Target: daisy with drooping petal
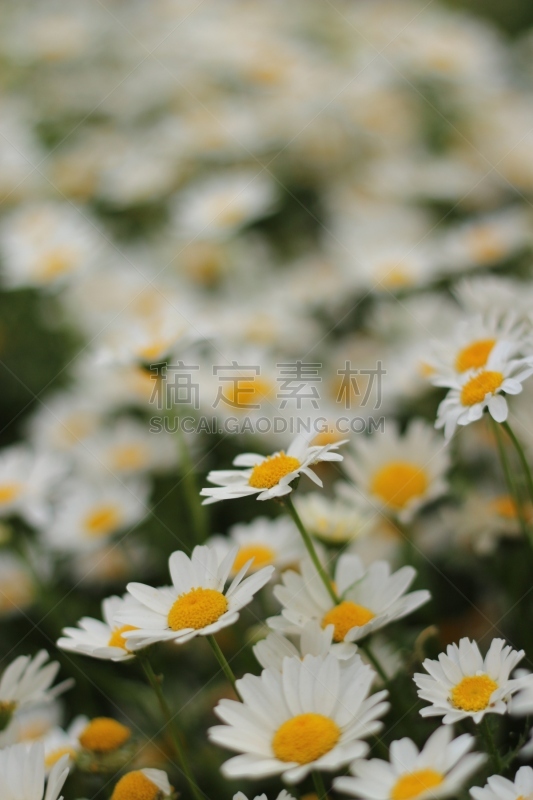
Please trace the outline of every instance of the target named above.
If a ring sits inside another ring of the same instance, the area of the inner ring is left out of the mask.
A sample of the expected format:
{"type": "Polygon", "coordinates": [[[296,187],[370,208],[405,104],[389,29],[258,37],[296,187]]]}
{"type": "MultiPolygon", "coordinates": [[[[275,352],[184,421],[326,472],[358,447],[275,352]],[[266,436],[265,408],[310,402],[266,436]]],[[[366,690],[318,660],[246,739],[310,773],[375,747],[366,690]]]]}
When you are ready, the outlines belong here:
{"type": "Polygon", "coordinates": [[[263,668],[277,669],[281,671],[284,658],[289,657],[303,658],[307,654],[324,657],[330,653],[342,661],[350,659],[357,652],[357,647],[353,643],[341,642],[337,643],[333,642],[334,626],[330,624],[323,629],[317,620],[312,620],[303,627],[300,634],[298,647],[287,637],[277,632],[273,632],[253,646],[253,650],[257,660],[263,668]]]}
{"type": "Polygon", "coordinates": [[[140,583],[131,583],[127,585],[128,592],[140,603],[140,608],[125,608],[116,615],[116,621],[134,628],[122,634],[128,646],[136,640],[145,640],[150,643],[161,641],[173,641],[182,644],[199,635],[210,635],[236,622],[243,607],[250,603],[254,596],[270,579],[274,570],[274,566],[266,566],[244,579],[250,565],[250,561],[243,565],[226,590],[225,585],[237,554],[237,548],[233,548],[223,559],[214,547],[196,546],[190,558],[182,551],[175,551],[169,558],[169,567],[173,585],[157,589],[140,583]]]}
{"type": "Polygon", "coordinates": [[[288,518],[283,516],[275,519],[270,519],[266,517],[259,517],[247,524],[237,524],[230,528],[228,537],[214,536],[206,543],[210,546],[216,547],[222,557],[226,556],[230,549],[238,548],[236,557],[231,570],[231,575],[235,574],[251,559],[250,571],[255,571],[267,565],[272,565],[277,569],[282,569],[295,564],[303,557],[304,551],[301,539],[293,522],[288,518]]]}
{"type": "Polygon", "coordinates": [[[172,796],[173,790],[168,779],[167,773],[161,770],[146,768],[129,772],[118,781],[111,796],[111,800],[166,800],[172,796]]]}
{"type": "Polygon", "coordinates": [[[123,598],[113,596],[103,600],[102,605],[103,621],[86,617],[82,618],[76,628],[67,628],[63,630],[64,636],[57,641],[57,646],[66,651],[85,655],[104,660],[119,661],[126,661],[134,658],[134,651],[140,649],[144,646],[143,641],[127,643],[122,634],[129,630],[134,630],[132,626],[116,623],[116,614],[125,609],[134,608],[141,611],[143,607],[135,599],[127,594],[123,598]]]}
{"type": "Polygon", "coordinates": [[[338,560],[335,572],[334,584],[340,603],[334,604],[314,566],[307,559],[301,563],[301,574],[288,570],[282,576],[282,585],[275,586],[274,593],[283,607],[281,616],[269,618],[268,623],[273,629],[290,632],[303,627],[310,620],[317,620],[324,629],[331,623],[334,627],[334,642],[354,642],[398,619],[405,617],[430,599],[429,591],[421,590],[405,594],[417,572],[407,565],[391,575],[389,563],[382,561],[375,562],[366,569],[357,555],[344,553],[338,560]]]}
{"type": "Polygon", "coordinates": [[[0,729],[2,720],[7,714],[7,722],[14,711],[32,705],[36,705],[50,702],[59,694],[71,685],[71,681],[68,680],[51,688],[60,666],[57,661],[46,663],[49,657],[47,651],[41,650],[35,657],[25,656],[19,656],[5,669],[0,680],[0,729]]]}
{"type": "Polygon", "coordinates": [[[515,651],[501,639],[494,639],[484,659],[476,642],[463,637],[458,645],[452,644],[448,646],[446,653],[440,653],[438,660],[427,659],[422,663],[428,674],[416,673],[413,678],[418,688],[419,697],[432,703],[419,711],[422,717],[443,716],[443,724],[451,724],[470,716],[477,725],[487,713],[505,714],[508,710],[508,700],[523,686],[523,679],[509,679],[510,675],[524,655],[524,651],[515,651]]]}
{"type": "Polygon", "coordinates": [[[470,793],[474,800],[523,800],[533,795],[533,769],[528,766],[523,766],[515,774],[514,782],[499,775],[493,775],[487,779],[487,784],[483,787],[471,787],[470,793]]]}
{"type": "Polygon", "coordinates": [[[29,746],[25,744],[17,744],[0,751],[0,785],[2,789],[2,800],[58,800],[60,792],[68,774],[68,755],[63,756],[51,769],[45,789],[45,760],[43,743],[36,743],[29,746]]]}
{"type": "Polygon", "coordinates": [[[252,453],[241,454],[234,461],[234,465],[246,469],[214,471],[210,472],[207,479],[222,488],[203,488],[200,494],[206,497],[204,504],[256,494],[259,501],[283,496],[292,491],[291,483],[302,474],[307,475],[316,485],[322,486],[322,480],[309,468],[320,461],[341,461],[343,456],[334,452],[344,441],[322,446],[309,446],[309,436],[302,435],[293,440],[287,452],[279,451],[267,457],[252,453]]]}
{"type": "Polygon", "coordinates": [[[387,692],[383,690],[368,697],[375,673],[358,658],[342,668],[338,659],[331,654],[324,657],[307,655],[303,658],[284,658],[281,671],[266,668],[259,677],[248,674],[235,683],[243,702],[223,699],[215,709],[215,713],[225,724],[211,728],[208,733],[211,741],[240,753],[223,764],[222,771],[227,778],[251,777],[258,778],[280,774],[288,783],[296,783],[304,779],[311,770],[335,770],[368,752],[368,745],[362,739],[380,730],[382,724],[377,720],[388,710],[388,703],[384,702],[387,692]]]}
{"type": "Polygon", "coordinates": [[[508,415],[508,406],[504,394],[517,395],[523,390],[522,383],[533,374],[533,357],[514,359],[512,342],[503,341],[496,345],[491,351],[483,368],[470,370],[452,377],[435,378],[435,385],[444,386],[450,389],[446,397],[439,405],[435,427],[444,429],[446,439],[450,439],[458,425],[463,426],[481,419],[486,408],[496,422],[504,422],[508,415]]]}
{"type": "Polygon", "coordinates": [[[442,726],[433,733],[420,752],[412,740],[406,738],[392,742],[390,748],[390,763],[381,759],[357,760],[351,765],[351,772],[356,777],[340,777],[335,779],[334,786],[340,792],[367,800],[421,800],[454,796],[463,787],[466,780],[474,773],[486,759],[485,753],[469,753],[475,742],[474,737],[466,733],[452,740],[453,731],[450,727],[442,726]]]}
{"type": "Polygon", "coordinates": [[[449,467],[449,455],[442,441],[430,426],[421,420],[414,420],[404,434],[400,434],[398,426],[391,421],[387,421],[384,431],[365,438],[359,437],[354,456],[345,458],[346,469],[359,491],[363,493],[369,504],[374,507],[378,506],[389,515],[396,516],[402,521],[409,521],[419,508],[446,492],[447,486],[444,476],[449,467]]]}

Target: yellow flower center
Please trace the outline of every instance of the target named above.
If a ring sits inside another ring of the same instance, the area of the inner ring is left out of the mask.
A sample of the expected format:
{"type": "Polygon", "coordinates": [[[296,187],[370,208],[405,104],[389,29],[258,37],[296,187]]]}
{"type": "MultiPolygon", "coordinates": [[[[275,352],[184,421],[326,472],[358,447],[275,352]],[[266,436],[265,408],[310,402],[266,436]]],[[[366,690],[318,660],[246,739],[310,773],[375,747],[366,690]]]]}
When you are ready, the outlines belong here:
{"type": "Polygon", "coordinates": [[[72,248],[66,247],[58,247],[45,255],[39,266],[39,275],[42,280],[52,280],[71,270],[76,260],[77,254],[72,248]]]}
{"type": "Polygon", "coordinates": [[[20,492],[21,488],[21,484],[17,482],[11,482],[0,485],[0,504],[7,504],[15,500],[20,492]]]}
{"type": "Polygon", "coordinates": [[[113,466],[119,470],[130,470],[142,468],[147,462],[149,458],[149,453],[147,449],[141,445],[127,445],[115,448],[112,453],[111,458],[113,466]]]}
{"type": "Polygon", "coordinates": [[[174,603],[168,615],[168,625],[172,630],[177,631],[184,629],[201,629],[215,622],[227,611],[228,603],[224,594],[214,589],[206,589],[201,587],[192,589],[179,597],[174,603]]]}
{"type": "Polygon", "coordinates": [[[112,718],[101,717],[99,718],[94,718],[86,727],[79,737],[79,741],[83,748],[98,753],[105,753],[112,752],[120,748],[130,739],[131,735],[130,729],[112,718]]]}
{"type": "Polygon", "coordinates": [[[76,755],[75,749],[69,746],[64,746],[66,747],[59,748],[49,753],[45,758],[45,765],[48,769],[52,767],[65,755],[69,755],[70,758],[74,759],[76,755]]]}
{"type": "Polygon", "coordinates": [[[451,702],[454,707],[469,712],[477,712],[486,709],[489,704],[491,696],[498,687],[498,684],[488,676],[484,674],[482,675],[464,677],[451,691],[451,702]]]}
{"type": "Polygon", "coordinates": [[[515,501],[509,496],[501,496],[490,503],[491,509],[495,511],[497,515],[506,519],[517,519],[517,509],[515,501]]]}
{"type": "Polygon", "coordinates": [[[315,713],[306,713],[295,716],[283,723],[275,733],[272,743],[273,752],[278,759],[284,762],[295,762],[301,764],[305,764],[315,761],[330,751],[338,742],[341,732],[337,724],[329,718],[323,715],[315,713]]]}
{"type": "Polygon", "coordinates": [[[322,621],[322,627],[325,628],[330,624],[334,624],[334,641],[339,642],[344,641],[345,637],[350,630],[355,627],[360,627],[366,624],[374,618],[375,614],[367,608],[350,601],[345,600],[338,604],[325,614],[322,621]]]}
{"type": "Polygon", "coordinates": [[[138,630],[135,626],[128,625],[124,625],[113,631],[111,637],[109,638],[108,645],[110,647],[115,647],[128,650],[127,643],[123,635],[126,631],[138,630]]]}
{"type": "Polygon", "coordinates": [[[370,485],[371,492],[376,495],[388,506],[393,509],[398,510],[405,508],[410,501],[423,495],[428,489],[428,479],[425,472],[419,465],[405,461],[398,461],[389,463],[378,469],[372,478],[370,485]]]}
{"type": "Polygon", "coordinates": [[[495,230],[488,226],[479,226],[468,232],[467,239],[467,248],[472,258],[479,264],[484,264],[499,260],[506,254],[506,248],[505,243],[501,237],[495,230]]]}
{"type": "Polygon", "coordinates": [[[462,373],[470,369],[478,369],[484,367],[491,352],[496,343],[496,339],[487,339],[476,341],[461,349],[457,354],[455,361],[455,368],[458,372],[462,373]]]}
{"type": "Polygon", "coordinates": [[[298,459],[286,455],[283,451],[278,454],[267,458],[262,462],[254,467],[248,482],[250,486],[260,489],[269,489],[278,484],[282,478],[300,467],[300,463],[298,459]]]}
{"type": "Polygon", "coordinates": [[[247,407],[260,405],[266,400],[272,399],[275,395],[274,388],[271,383],[258,377],[247,380],[239,380],[228,384],[223,394],[224,398],[230,406],[246,409],[247,407]]]}
{"type": "Polygon", "coordinates": [[[159,788],[151,781],[146,776],[142,771],[133,771],[123,776],[116,785],[110,800],[156,800],[160,793],[159,788]]]}
{"type": "Polygon", "coordinates": [[[391,792],[391,800],[412,800],[422,794],[440,785],[444,780],[444,776],[440,773],[430,768],[426,768],[402,775],[396,782],[391,792]]]}
{"type": "Polygon", "coordinates": [[[84,522],[87,533],[92,537],[98,537],[107,535],[117,529],[121,521],[121,517],[117,509],[111,505],[103,505],[87,515],[84,522]]]}
{"type": "Polygon", "coordinates": [[[268,565],[272,564],[275,557],[275,551],[270,547],[260,544],[253,544],[241,547],[236,556],[232,570],[236,573],[251,559],[254,559],[250,569],[254,571],[268,565]]]}
{"type": "Polygon", "coordinates": [[[461,391],[460,399],[463,406],[472,406],[483,401],[486,395],[494,393],[501,385],[504,380],[504,375],[497,371],[488,371],[484,370],[466,382],[461,391]]]}

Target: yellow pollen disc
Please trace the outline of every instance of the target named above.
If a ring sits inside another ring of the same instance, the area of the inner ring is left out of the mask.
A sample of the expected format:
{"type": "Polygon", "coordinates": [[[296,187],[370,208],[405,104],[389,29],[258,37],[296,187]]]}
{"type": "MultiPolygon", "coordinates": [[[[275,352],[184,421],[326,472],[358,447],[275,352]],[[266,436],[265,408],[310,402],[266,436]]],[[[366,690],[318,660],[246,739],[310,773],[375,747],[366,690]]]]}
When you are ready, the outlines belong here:
{"type": "Polygon", "coordinates": [[[124,633],[128,631],[137,630],[135,626],[128,625],[124,625],[119,628],[113,631],[111,637],[109,638],[108,645],[110,647],[115,647],[128,650],[126,641],[123,636],[124,633]]]}
{"type": "Polygon", "coordinates": [[[131,445],[114,448],[111,458],[113,466],[117,469],[122,470],[140,469],[145,465],[149,458],[149,454],[146,448],[141,445],[131,445]]]}
{"type": "Polygon", "coordinates": [[[79,737],[79,741],[83,748],[99,753],[105,753],[112,752],[120,748],[130,739],[131,735],[130,729],[112,718],[101,717],[99,718],[94,718],[86,727],[79,737]]]}
{"type": "Polygon", "coordinates": [[[272,564],[275,557],[275,552],[271,547],[259,544],[245,546],[240,548],[235,559],[232,569],[236,574],[249,560],[253,558],[253,562],[250,568],[253,571],[272,564]]]}
{"type": "Polygon", "coordinates": [[[497,371],[487,371],[483,370],[478,374],[465,383],[461,391],[460,399],[463,406],[472,406],[483,401],[486,395],[493,393],[500,387],[504,380],[504,375],[497,371]]]}
{"type": "Polygon", "coordinates": [[[87,533],[92,537],[97,537],[104,536],[112,532],[119,526],[121,519],[120,514],[114,506],[109,505],[105,505],[96,509],[86,516],[84,523],[87,533]]]}
{"type": "Polygon", "coordinates": [[[490,503],[491,509],[495,511],[497,515],[506,519],[517,519],[517,509],[515,501],[509,496],[501,496],[490,503]]]}
{"type": "Polygon", "coordinates": [[[413,800],[422,794],[440,785],[444,780],[444,776],[440,773],[430,768],[427,768],[402,775],[396,782],[391,792],[391,800],[413,800]]]}
{"type": "Polygon", "coordinates": [[[21,487],[19,483],[13,482],[10,483],[0,484],[0,504],[6,504],[11,502],[16,499],[16,498],[20,492],[21,487]]]}
{"type": "Polygon", "coordinates": [[[267,458],[261,463],[254,467],[248,482],[250,486],[260,489],[269,489],[278,484],[282,478],[300,467],[300,463],[298,459],[286,455],[283,451],[278,454],[267,458]]]}
{"type": "Polygon", "coordinates": [[[498,688],[498,684],[487,675],[466,676],[451,690],[451,702],[454,707],[469,712],[477,712],[486,709],[489,703],[492,693],[498,688]]]}
{"type": "Polygon", "coordinates": [[[284,762],[295,762],[299,764],[305,764],[315,761],[333,749],[340,737],[341,732],[337,724],[328,717],[315,713],[304,713],[288,720],[281,725],[276,732],[272,741],[273,752],[278,759],[284,762]]]}
{"type": "Polygon", "coordinates": [[[230,406],[246,409],[247,407],[260,405],[265,401],[274,397],[274,389],[271,383],[263,379],[257,377],[249,380],[243,380],[239,379],[236,383],[229,384],[225,389],[223,396],[230,406]]]}
{"type": "Polygon", "coordinates": [[[175,631],[190,628],[197,630],[214,623],[227,611],[228,603],[226,597],[219,590],[200,588],[193,589],[179,597],[172,606],[168,615],[168,626],[175,631]]]}
{"type": "Polygon", "coordinates": [[[45,758],[45,767],[50,768],[53,766],[65,755],[69,755],[70,758],[74,759],[76,755],[76,752],[73,747],[65,746],[49,753],[45,758]]]}
{"type": "Polygon", "coordinates": [[[372,478],[370,485],[371,492],[379,497],[388,506],[397,510],[403,509],[413,499],[424,495],[428,487],[428,480],[425,472],[419,465],[405,461],[389,462],[376,471],[372,478]]]}
{"type": "Polygon", "coordinates": [[[49,252],[43,259],[40,265],[39,272],[41,278],[45,280],[51,280],[71,270],[75,262],[77,253],[72,249],[67,247],[59,247],[54,250],[49,252]]]}
{"type": "Polygon", "coordinates": [[[334,641],[338,642],[342,642],[349,631],[355,627],[360,627],[366,624],[374,618],[375,614],[367,608],[350,601],[346,600],[334,607],[324,615],[322,622],[322,627],[325,628],[330,624],[334,624],[334,641]]]}
{"type": "Polygon", "coordinates": [[[151,781],[146,776],[142,771],[133,771],[123,776],[116,785],[110,800],[156,800],[160,793],[159,788],[151,781]]]}
{"type": "Polygon", "coordinates": [[[460,350],[457,354],[455,362],[455,368],[458,372],[462,373],[470,369],[478,369],[484,367],[493,348],[496,343],[496,339],[485,339],[474,342],[460,350]]]}

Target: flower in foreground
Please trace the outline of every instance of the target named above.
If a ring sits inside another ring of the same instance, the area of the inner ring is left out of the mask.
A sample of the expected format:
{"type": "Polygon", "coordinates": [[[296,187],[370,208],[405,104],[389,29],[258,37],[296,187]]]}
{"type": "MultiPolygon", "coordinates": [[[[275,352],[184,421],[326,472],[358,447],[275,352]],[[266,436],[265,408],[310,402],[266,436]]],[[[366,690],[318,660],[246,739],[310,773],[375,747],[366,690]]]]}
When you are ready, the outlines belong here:
{"type": "Polygon", "coordinates": [[[509,356],[511,345],[507,342],[503,342],[493,348],[483,368],[472,370],[450,378],[439,378],[435,380],[436,385],[445,386],[451,390],[439,406],[435,425],[437,429],[444,428],[445,438],[450,439],[458,425],[463,426],[480,419],[487,408],[495,422],[504,422],[508,415],[508,405],[504,394],[517,395],[523,390],[522,383],[533,374],[532,358],[522,359],[514,359],[509,356]]]}
{"type": "Polygon", "coordinates": [[[333,654],[323,657],[307,655],[302,660],[297,657],[284,659],[281,671],[266,668],[259,677],[248,674],[237,682],[237,689],[244,702],[223,699],[215,709],[217,716],[226,724],[211,728],[208,733],[211,740],[240,754],[225,762],[221,770],[227,778],[251,777],[256,778],[279,774],[289,783],[298,783],[312,770],[336,770],[356,758],[365,756],[369,748],[362,739],[380,730],[382,724],[377,720],[388,710],[388,703],[384,702],[387,692],[383,690],[368,697],[375,673],[357,657],[349,664],[342,666],[333,654]]]}
{"type": "Polygon", "coordinates": [[[123,661],[132,659],[135,655],[132,651],[140,649],[145,646],[143,642],[130,642],[128,647],[123,635],[128,630],[133,630],[132,626],[122,625],[115,620],[117,612],[130,608],[142,609],[141,605],[128,594],[123,598],[113,596],[105,599],[102,604],[102,609],[104,621],[86,617],[81,618],[76,628],[67,627],[63,630],[64,636],[57,641],[57,646],[66,651],[78,653],[102,660],[123,661]]]}
{"type": "Polygon", "coordinates": [[[463,734],[452,741],[453,731],[449,726],[442,726],[431,735],[420,752],[414,742],[409,737],[392,742],[390,748],[390,763],[381,759],[357,760],[350,766],[354,777],[340,777],[334,780],[335,790],[367,800],[423,800],[427,798],[441,798],[457,795],[467,779],[474,774],[487,757],[483,754],[475,753],[467,754],[476,741],[470,734],[463,734]]]}
{"type": "Polygon", "coordinates": [[[57,800],[68,773],[68,755],[63,756],[51,769],[45,789],[45,761],[43,743],[36,743],[29,746],[25,744],[17,744],[0,751],[0,783],[2,795],[2,800],[57,800]]]}
{"type": "Polygon", "coordinates": [[[184,643],[198,635],[210,635],[236,622],[240,611],[269,580],[274,570],[274,566],[267,566],[244,579],[251,562],[244,564],[232,581],[228,589],[224,589],[237,553],[237,548],[233,548],[225,557],[221,556],[214,547],[196,546],[190,558],[182,551],[175,551],[169,558],[169,567],[173,585],[168,587],[155,588],[139,583],[128,583],[128,591],[139,603],[141,607],[124,609],[116,615],[117,622],[133,627],[122,634],[128,645],[136,640],[146,640],[144,644],[173,640],[178,643],[184,643]]]}
{"type": "Polygon", "coordinates": [[[167,774],[164,771],[156,769],[142,769],[129,772],[122,777],[116,784],[111,796],[111,800],[165,800],[172,796],[173,790],[169,782],[167,774]]]}
{"type": "Polygon", "coordinates": [[[354,642],[398,619],[405,617],[430,599],[429,591],[421,590],[406,594],[408,588],[414,579],[416,571],[407,565],[391,575],[390,566],[386,561],[376,561],[366,569],[357,555],[344,553],[339,559],[336,566],[334,584],[339,597],[339,603],[335,604],[326,590],[319,575],[309,560],[302,561],[301,574],[288,570],[282,576],[283,585],[275,586],[274,593],[283,607],[281,616],[269,618],[268,623],[272,628],[286,632],[302,627],[311,620],[317,620],[322,627],[334,625],[334,642],[354,642]]]}
{"type": "Polygon", "coordinates": [[[209,473],[207,478],[210,483],[217,484],[219,488],[203,488],[200,494],[205,497],[204,504],[256,494],[259,501],[283,496],[292,491],[291,483],[303,473],[318,485],[322,487],[322,480],[309,468],[320,461],[341,461],[343,457],[338,453],[334,452],[344,441],[322,446],[309,446],[308,436],[298,436],[291,444],[287,451],[278,451],[267,457],[253,453],[240,454],[234,461],[234,465],[246,469],[213,471],[209,473]]]}
{"type": "Polygon", "coordinates": [[[419,697],[432,703],[419,711],[423,717],[436,716],[443,716],[443,723],[451,724],[471,716],[476,724],[480,722],[486,713],[503,714],[507,712],[509,698],[523,686],[523,679],[510,679],[509,676],[524,655],[524,651],[515,651],[501,639],[493,639],[486,656],[482,657],[476,642],[463,637],[458,646],[454,644],[449,645],[446,653],[440,653],[438,660],[427,659],[422,663],[429,675],[418,673],[414,675],[419,697]]]}
{"type": "Polygon", "coordinates": [[[514,782],[499,775],[494,775],[488,778],[485,787],[471,787],[470,793],[474,800],[518,800],[531,797],[533,794],[533,769],[528,766],[523,766],[516,772],[514,782]]]}

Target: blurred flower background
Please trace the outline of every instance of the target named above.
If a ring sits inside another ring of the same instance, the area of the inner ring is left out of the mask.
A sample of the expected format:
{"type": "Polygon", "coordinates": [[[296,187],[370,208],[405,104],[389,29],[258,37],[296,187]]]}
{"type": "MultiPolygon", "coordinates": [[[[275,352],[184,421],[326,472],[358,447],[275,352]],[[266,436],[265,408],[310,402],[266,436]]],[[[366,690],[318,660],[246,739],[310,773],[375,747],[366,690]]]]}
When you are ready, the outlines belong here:
{"type": "MultiPolygon", "coordinates": [[[[416,568],[415,591],[432,599],[372,641],[388,679],[404,699],[408,720],[384,727],[384,742],[408,734],[421,747],[436,725],[422,717],[411,674],[463,636],[477,639],[485,650],[497,635],[526,650],[525,668],[533,669],[533,599],[523,592],[530,586],[533,501],[516,455],[495,428],[507,418],[530,460],[533,456],[532,324],[533,170],[533,8],[524,0],[452,3],[394,0],[70,0],[17,0],[0,9],[0,378],[0,674],[17,657],[47,650],[76,687],[13,714],[0,692],[0,745],[43,739],[46,751],[75,758],[88,718],[111,717],[129,726],[137,744],[125,756],[167,798],[168,781],[152,770],[168,770],[173,787],[187,791],[170,758],[171,742],[133,655],[136,637],[123,626],[139,609],[123,597],[128,582],[167,587],[169,555],[207,541],[235,575],[253,557],[252,569],[274,567],[274,578],[239,614],[216,637],[237,675],[260,671],[250,646],[269,632],[292,634],[288,590],[272,585],[306,553],[296,525],[273,499],[257,507],[257,492],[280,499],[302,473],[294,503],[324,563],[354,556],[366,612],[394,570],[416,568]],[[241,500],[201,505],[200,491],[210,471],[218,487],[202,494],[241,500]],[[306,450],[290,450],[298,421],[310,427],[306,450]],[[101,625],[74,630],[82,618],[104,619],[101,625]],[[376,558],[389,561],[388,572],[375,571],[376,558]],[[55,648],[66,627],[71,641],[55,648]]],[[[224,755],[205,736],[228,685],[202,635],[186,646],[160,645],[155,658],[172,708],[180,713],[191,768],[207,797],[230,797],[241,788],[253,798],[254,784],[219,779],[224,755]]],[[[107,797],[124,762],[81,760],[69,777],[65,797],[107,797]]],[[[407,612],[406,596],[353,623],[368,632],[407,612]]],[[[340,625],[324,645],[353,654],[340,625]]],[[[523,733],[516,720],[506,718],[503,736],[515,747],[523,733]]]]}

